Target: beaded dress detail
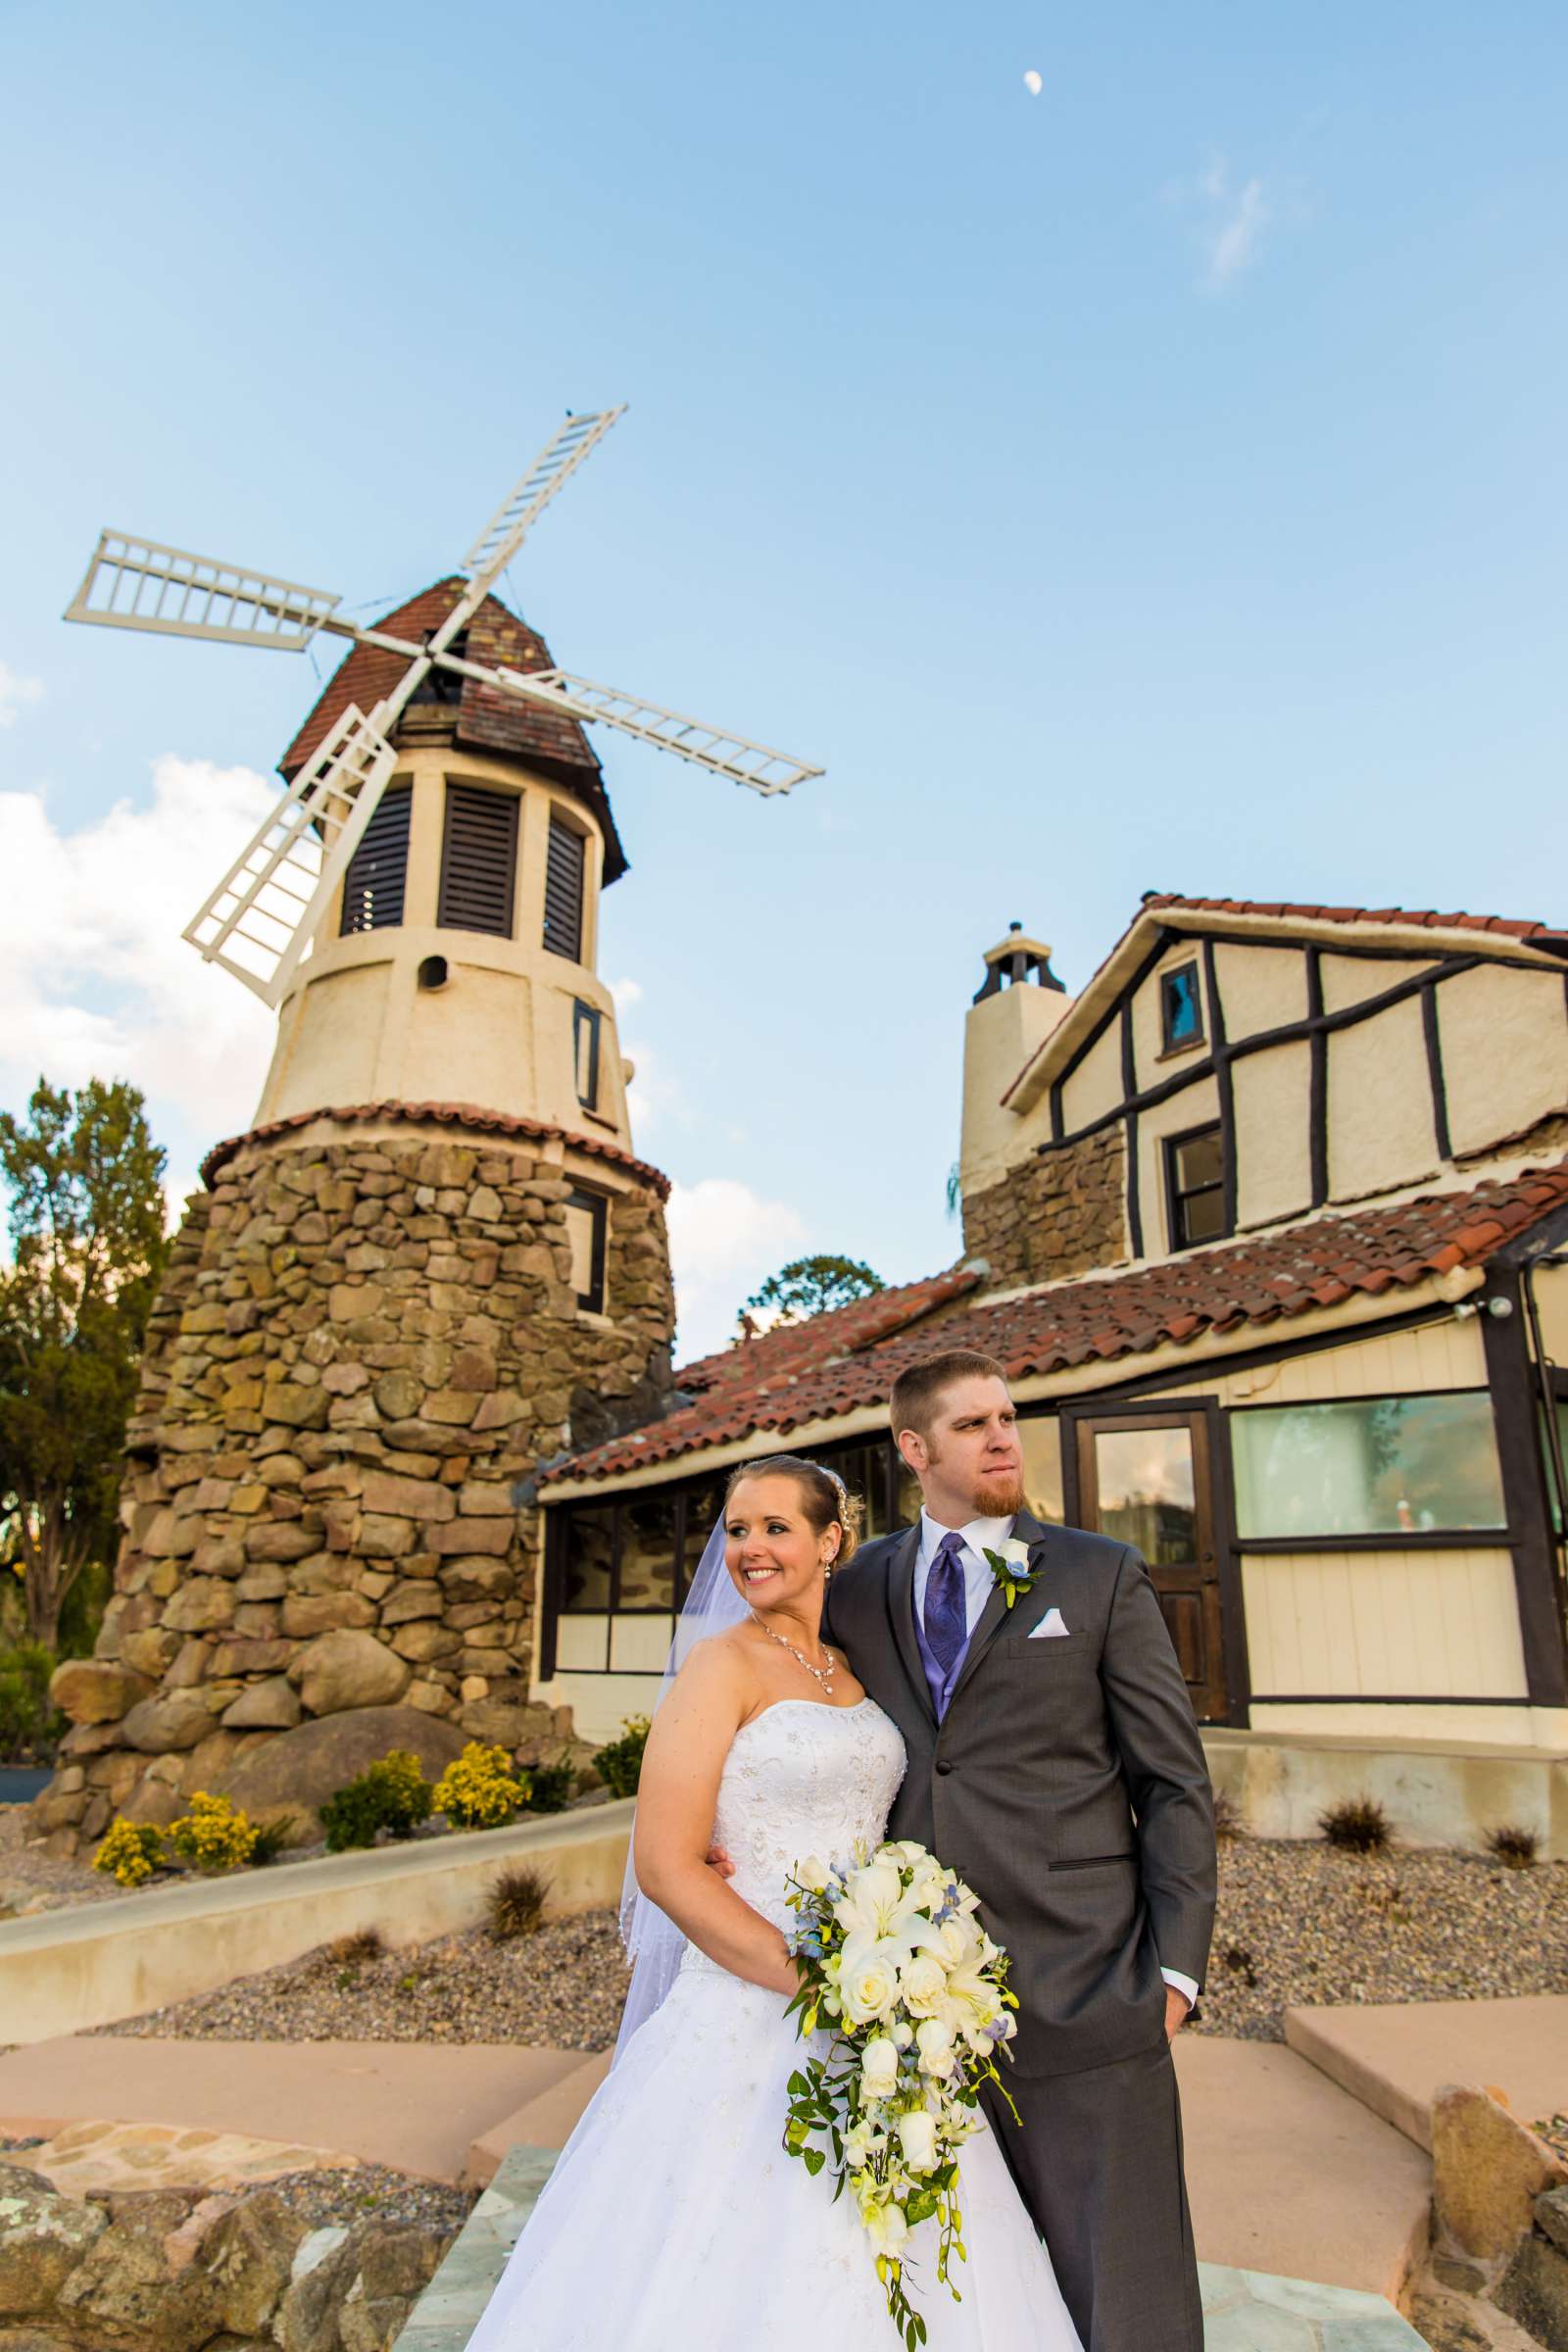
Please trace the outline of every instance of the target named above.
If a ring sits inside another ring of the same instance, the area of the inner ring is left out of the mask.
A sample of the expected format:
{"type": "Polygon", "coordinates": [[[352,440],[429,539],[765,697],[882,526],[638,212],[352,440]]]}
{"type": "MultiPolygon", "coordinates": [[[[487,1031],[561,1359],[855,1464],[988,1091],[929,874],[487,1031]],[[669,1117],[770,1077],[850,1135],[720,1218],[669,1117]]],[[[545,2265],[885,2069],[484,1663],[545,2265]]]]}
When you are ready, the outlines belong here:
{"type": "MultiPolygon", "coordinates": [[[[632,2037],[568,2141],[467,2348],[474,2352],[799,2352],[806,2312],[813,2352],[898,2352],[868,2244],[850,2197],[840,2198],[782,2150],[787,2080],[802,2051],[782,1995],[735,1977],[689,1944],[670,1994],[632,2037]]],[[[737,1866],[731,1887],[777,1926],[790,1925],[785,1881],[808,1855],[828,1862],[879,1841],[906,1762],[901,1733],[872,1700],[846,1708],[809,1700],[774,1702],[737,1732],[720,1779],[714,1836],[737,1866]]],[[[989,2131],[966,2143],[961,2162],[967,2263],[955,2266],[961,2304],[937,2283],[929,2224],[911,2237],[909,2287],[929,2326],[932,2352],[1079,2352],[1048,2260],[989,2131]]]]}

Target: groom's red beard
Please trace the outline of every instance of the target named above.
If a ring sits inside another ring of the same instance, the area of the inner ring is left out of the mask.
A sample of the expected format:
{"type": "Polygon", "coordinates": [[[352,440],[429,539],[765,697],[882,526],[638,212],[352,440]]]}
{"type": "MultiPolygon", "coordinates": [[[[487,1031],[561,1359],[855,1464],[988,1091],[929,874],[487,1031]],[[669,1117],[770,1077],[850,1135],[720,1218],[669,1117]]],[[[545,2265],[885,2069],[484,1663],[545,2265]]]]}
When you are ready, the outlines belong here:
{"type": "Polygon", "coordinates": [[[1025,1496],[1021,1478],[1015,1473],[1008,1473],[977,1487],[974,1496],[975,1517],[980,1518],[1013,1517],[1025,1507],[1025,1496]]]}

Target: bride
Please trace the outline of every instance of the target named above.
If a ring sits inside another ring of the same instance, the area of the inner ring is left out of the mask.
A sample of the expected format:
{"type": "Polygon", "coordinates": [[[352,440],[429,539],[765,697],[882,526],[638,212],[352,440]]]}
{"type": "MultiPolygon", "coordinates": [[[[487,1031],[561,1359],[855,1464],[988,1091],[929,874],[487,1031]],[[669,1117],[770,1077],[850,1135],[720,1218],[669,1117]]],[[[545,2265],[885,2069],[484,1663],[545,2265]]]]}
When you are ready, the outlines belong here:
{"type": "MultiPolygon", "coordinates": [[[[838,2199],[782,2149],[787,2081],[803,2056],[794,2020],[784,2014],[798,1980],[786,1939],[785,1877],[804,1856],[846,1857],[858,1840],[878,1843],[906,1763],[902,1735],[819,1638],[826,1577],[855,1550],[852,1504],[835,1475],[800,1457],[778,1456],[738,1469],[688,1601],[643,1762],[634,1832],[636,1973],[613,2066],[558,2163],[468,2346],[468,2352],[864,2352],[897,2344],[869,2244],[851,2197],[838,2199]],[[726,1882],[705,1860],[716,1841],[736,1864],[726,1882]]],[[[952,2266],[959,2302],[935,2280],[934,2223],[921,2224],[905,2248],[906,2288],[928,2326],[933,2352],[1079,2352],[1079,2339],[995,2137],[984,2128],[962,2148],[960,2193],[967,2260],[952,2266]]]]}

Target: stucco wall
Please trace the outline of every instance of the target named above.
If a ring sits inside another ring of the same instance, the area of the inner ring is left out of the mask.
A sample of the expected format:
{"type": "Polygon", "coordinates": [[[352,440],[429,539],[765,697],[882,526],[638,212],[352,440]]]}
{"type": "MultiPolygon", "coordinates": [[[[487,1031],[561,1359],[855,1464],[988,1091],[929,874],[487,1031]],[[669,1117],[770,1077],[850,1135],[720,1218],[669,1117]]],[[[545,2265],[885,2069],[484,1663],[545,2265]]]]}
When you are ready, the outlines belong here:
{"type": "Polygon", "coordinates": [[[1439,1167],[1420,1000],[1414,996],[1362,1022],[1330,1034],[1328,1054],[1329,1196],[1335,1200],[1353,1200],[1433,1175],[1439,1167]]]}
{"type": "Polygon", "coordinates": [[[1452,1147],[1456,1152],[1478,1150],[1531,1124],[1544,1112],[1568,1103],[1568,1000],[1555,976],[1496,965],[1484,965],[1445,982],[1437,994],[1441,1047],[1452,1147]]]}

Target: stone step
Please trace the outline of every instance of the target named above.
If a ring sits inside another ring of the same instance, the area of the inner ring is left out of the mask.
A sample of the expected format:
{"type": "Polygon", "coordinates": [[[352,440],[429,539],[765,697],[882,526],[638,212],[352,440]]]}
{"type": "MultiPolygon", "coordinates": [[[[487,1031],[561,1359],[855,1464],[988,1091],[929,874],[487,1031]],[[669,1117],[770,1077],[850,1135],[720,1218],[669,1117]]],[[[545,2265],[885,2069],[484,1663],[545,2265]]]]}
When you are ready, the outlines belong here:
{"type": "Polygon", "coordinates": [[[1419,2003],[1290,2008],[1284,2026],[1288,2046],[1424,2149],[1431,2147],[1430,2109],[1433,2092],[1446,2083],[1469,2083],[1499,2089],[1513,2114],[1526,2125],[1568,2111],[1568,1994],[1419,2003]]]}

